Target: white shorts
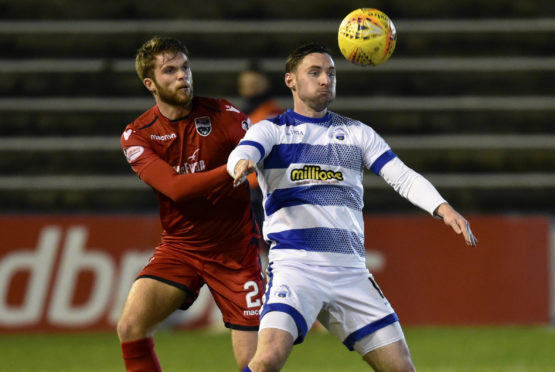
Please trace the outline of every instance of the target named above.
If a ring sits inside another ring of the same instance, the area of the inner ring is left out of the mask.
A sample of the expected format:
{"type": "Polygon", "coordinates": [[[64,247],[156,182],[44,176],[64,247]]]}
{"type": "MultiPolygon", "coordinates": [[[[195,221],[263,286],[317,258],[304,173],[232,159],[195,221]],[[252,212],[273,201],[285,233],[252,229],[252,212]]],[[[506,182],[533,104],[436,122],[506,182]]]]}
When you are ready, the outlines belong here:
{"type": "Polygon", "coordinates": [[[307,265],[300,263],[271,262],[268,267],[269,280],[261,313],[260,330],[267,328],[277,328],[289,331],[295,338],[294,344],[301,343],[309,330],[317,319],[333,334],[341,340],[349,350],[356,350],[363,355],[374,349],[397,341],[405,337],[398,322],[398,317],[367,269],[307,265]],[[265,316],[274,312],[282,312],[292,317],[294,322],[288,322],[282,317],[265,316]],[[298,329],[290,329],[293,325],[298,329]]]}

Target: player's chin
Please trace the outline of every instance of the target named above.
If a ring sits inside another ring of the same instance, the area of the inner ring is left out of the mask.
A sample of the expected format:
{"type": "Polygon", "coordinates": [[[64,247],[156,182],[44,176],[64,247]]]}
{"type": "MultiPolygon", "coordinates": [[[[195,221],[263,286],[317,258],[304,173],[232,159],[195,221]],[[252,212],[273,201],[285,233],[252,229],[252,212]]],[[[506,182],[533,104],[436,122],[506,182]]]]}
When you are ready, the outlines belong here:
{"type": "Polygon", "coordinates": [[[186,105],[190,103],[193,97],[192,92],[189,95],[189,92],[178,92],[174,97],[175,102],[181,105],[186,105]]]}
{"type": "Polygon", "coordinates": [[[317,108],[317,111],[322,111],[328,107],[333,101],[335,97],[334,95],[330,94],[321,94],[319,98],[315,103],[315,108],[317,108]]]}

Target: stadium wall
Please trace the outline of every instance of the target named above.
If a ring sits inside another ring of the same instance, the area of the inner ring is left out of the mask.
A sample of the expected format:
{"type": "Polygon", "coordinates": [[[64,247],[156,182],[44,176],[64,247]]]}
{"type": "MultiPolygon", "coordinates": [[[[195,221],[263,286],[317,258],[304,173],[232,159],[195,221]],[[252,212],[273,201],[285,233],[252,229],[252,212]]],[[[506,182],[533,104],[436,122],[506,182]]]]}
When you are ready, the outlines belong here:
{"type": "MultiPolygon", "coordinates": [[[[367,257],[365,261],[405,325],[548,324],[553,313],[553,299],[549,293],[553,282],[553,258],[550,254],[550,228],[548,216],[475,215],[468,217],[479,240],[479,247],[466,247],[461,237],[455,235],[442,223],[427,216],[385,215],[365,215],[367,257]]],[[[26,216],[6,215],[0,217],[0,333],[70,331],[113,330],[129,288],[136,274],[147,261],[162,232],[157,215],[42,216],[26,216]]],[[[182,329],[221,326],[220,315],[208,291],[203,290],[197,302],[186,312],[178,312],[166,322],[166,326],[182,329]]]]}

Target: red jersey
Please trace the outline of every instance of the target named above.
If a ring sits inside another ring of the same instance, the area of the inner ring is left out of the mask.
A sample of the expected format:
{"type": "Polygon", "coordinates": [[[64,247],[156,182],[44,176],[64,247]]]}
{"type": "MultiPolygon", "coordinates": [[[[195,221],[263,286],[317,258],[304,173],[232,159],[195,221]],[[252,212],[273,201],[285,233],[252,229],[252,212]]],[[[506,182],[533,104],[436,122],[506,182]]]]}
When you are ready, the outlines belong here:
{"type": "Polygon", "coordinates": [[[233,188],[232,179],[227,173],[226,166],[228,156],[245,134],[248,125],[247,117],[226,100],[198,97],[194,97],[192,109],[188,116],[171,121],[161,114],[157,105],[148,110],[126,127],[121,139],[121,145],[128,162],[139,177],[153,188],[157,194],[162,225],[164,229],[163,240],[178,244],[186,249],[216,250],[225,250],[225,243],[242,241],[260,236],[251,214],[248,186],[233,188]]]}

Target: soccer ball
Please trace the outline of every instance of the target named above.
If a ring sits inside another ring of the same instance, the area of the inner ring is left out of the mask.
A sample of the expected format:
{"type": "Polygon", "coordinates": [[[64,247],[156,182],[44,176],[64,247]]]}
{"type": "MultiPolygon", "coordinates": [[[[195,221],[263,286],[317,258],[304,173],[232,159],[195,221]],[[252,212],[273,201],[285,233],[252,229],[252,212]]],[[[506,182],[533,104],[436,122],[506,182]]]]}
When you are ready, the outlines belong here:
{"type": "Polygon", "coordinates": [[[339,27],[338,34],[338,46],[343,56],[349,61],[357,65],[370,66],[376,66],[385,62],[391,57],[395,48],[396,44],[397,35],[395,27],[387,15],[379,10],[371,8],[361,8],[353,11],[344,18],[339,27]]]}

